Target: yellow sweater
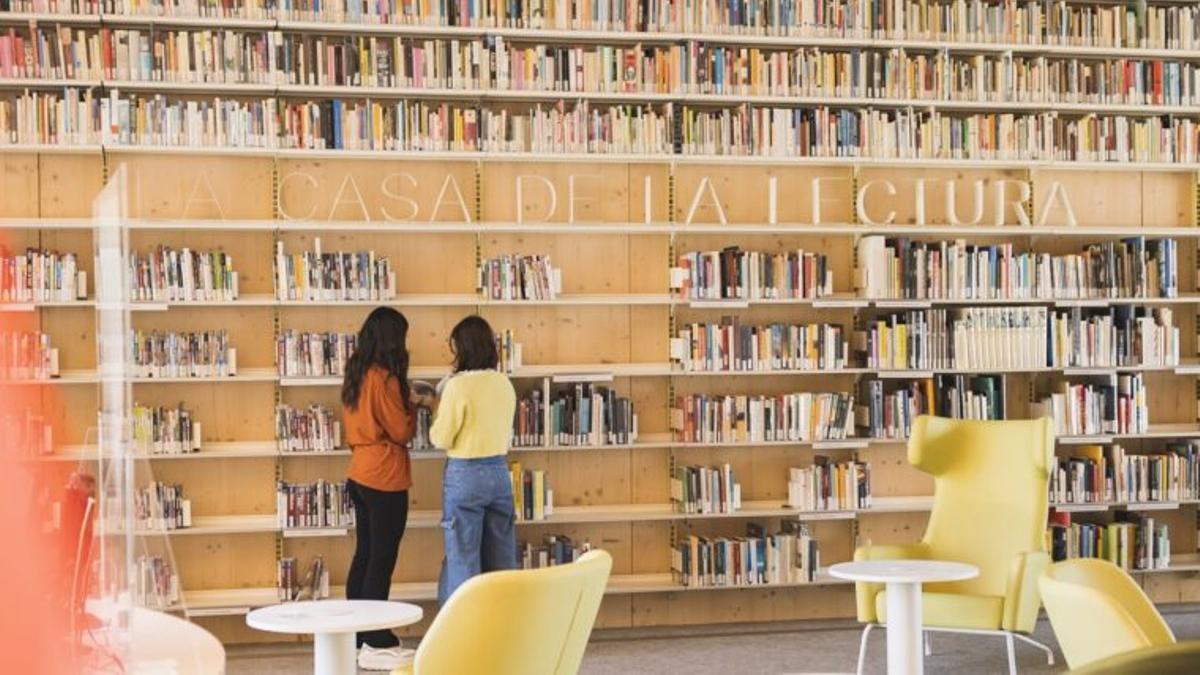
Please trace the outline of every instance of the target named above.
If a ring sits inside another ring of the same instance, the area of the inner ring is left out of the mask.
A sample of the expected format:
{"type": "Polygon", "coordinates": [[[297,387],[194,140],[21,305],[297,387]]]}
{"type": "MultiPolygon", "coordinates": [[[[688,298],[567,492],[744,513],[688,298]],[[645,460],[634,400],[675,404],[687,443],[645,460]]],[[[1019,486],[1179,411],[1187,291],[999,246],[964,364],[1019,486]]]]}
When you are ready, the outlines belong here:
{"type": "Polygon", "coordinates": [[[436,447],[444,449],[449,457],[461,459],[480,458],[506,454],[510,445],[516,400],[515,392],[508,378],[499,372],[479,370],[459,373],[449,378],[444,384],[438,409],[429,432],[430,439],[436,447]]]}

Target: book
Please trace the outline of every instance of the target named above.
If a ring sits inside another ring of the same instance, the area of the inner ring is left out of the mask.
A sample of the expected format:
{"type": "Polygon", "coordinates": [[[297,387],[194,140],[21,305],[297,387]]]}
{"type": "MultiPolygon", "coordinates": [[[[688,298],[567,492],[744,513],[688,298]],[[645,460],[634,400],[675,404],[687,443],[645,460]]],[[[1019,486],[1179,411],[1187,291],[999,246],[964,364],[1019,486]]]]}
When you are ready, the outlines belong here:
{"type": "Polygon", "coordinates": [[[693,323],[680,325],[670,343],[671,359],[686,371],[727,372],[790,370],[838,370],[851,366],[849,344],[846,330],[842,324],[796,324],[776,323],[760,325],[742,323],[738,316],[725,316],[717,323],[693,323]]]}
{"type": "Polygon", "coordinates": [[[222,251],[194,251],[186,247],[178,250],[160,245],[144,256],[133,253],[129,261],[129,275],[132,301],[177,302],[200,301],[232,301],[238,298],[238,274],[234,271],[232,256],[222,251]]]}
{"type": "Polygon", "coordinates": [[[342,448],[342,439],[340,415],[329,408],[318,404],[311,404],[304,408],[293,407],[287,404],[281,403],[276,406],[275,418],[277,447],[282,452],[331,452],[342,448]]]}
{"type": "Polygon", "coordinates": [[[350,333],[322,332],[299,332],[289,329],[279,334],[276,339],[276,363],[279,374],[285,377],[324,377],[344,375],[346,363],[355,350],[357,335],[350,333]]]}
{"type": "Polygon", "coordinates": [[[0,378],[8,380],[45,380],[60,377],[59,362],[59,350],[51,345],[51,338],[48,334],[40,332],[20,332],[0,331],[0,378]]]}
{"type": "Polygon", "coordinates": [[[195,332],[166,332],[133,330],[129,337],[129,358],[133,376],[143,378],[200,378],[233,376],[237,374],[237,351],[230,343],[228,333],[224,330],[210,330],[195,332]]]}
{"type": "Polygon", "coordinates": [[[192,526],[191,501],[184,496],[183,486],[179,484],[170,484],[154,481],[143,487],[133,491],[133,520],[138,530],[159,531],[184,529],[192,526]]]}
{"type": "Polygon", "coordinates": [[[741,486],[734,475],[730,464],[711,467],[687,465],[676,467],[670,480],[670,493],[673,506],[677,512],[691,514],[727,514],[737,512],[741,507],[741,486]]]}
{"type": "Polygon", "coordinates": [[[826,456],[816,455],[812,465],[802,468],[789,468],[787,506],[804,512],[857,510],[871,508],[870,464],[855,461],[835,462],[826,456]]]}
{"type": "Polygon", "coordinates": [[[179,576],[167,558],[155,555],[141,554],[136,558],[132,587],[133,598],[136,605],[150,609],[161,611],[173,610],[179,607],[182,600],[182,594],[179,576]]]}
{"type": "Polygon", "coordinates": [[[562,292],[561,269],[554,267],[549,255],[514,255],[504,254],[496,258],[487,259],[481,262],[478,269],[477,288],[484,299],[497,300],[553,300],[562,292]]]}
{"type": "Polygon", "coordinates": [[[388,257],[378,255],[373,251],[343,252],[323,252],[320,237],[313,237],[313,251],[290,254],[286,253],[284,243],[277,242],[274,264],[276,299],[284,301],[379,301],[393,299],[396,294],[396,276],[388,257]]]}
{"type": "Polygon", "coordinates": [[[679,257],[676,267],[671,270],[671,284],[681,298],[693,300],[710,300],[733,299],[744,300],[818,298],[833,294],[833,272],[824,254],[801,250],[778,253],[749,251],[733,246],[722,250],[685,253],[679,257]]]}
{"type": "Polygon", "coordinates": [[[351,528],[355,523],[355,514],[345,482],[333,482],[322,480],[306,483],[282,481],[277,482],[276,497],[277,523],[279,527],[287,529],[351,528]]]}
{"type": "Polygon", "coordinates": [[[1061,381],[1048,393],[1036,401],[1031,408],[1032,415],[1051,417],[1057,436],[1079,436],[1145,433],[1149,428],[1148,396],[1144,376],[1140,373],[1135,374],[1123,373],[1118,375],[1098,378],[1093,382],[1072,383],[1068,380],[1061,381]]]}
{"type": "Polygon", "coordinates": [[[820,567],[818,542],[811,534],[807,524],[784,521],[779,532],[767,535],[762,525],[747,523],[745,536],[736,537],[702,537],[694,534],[680,538],[672,553],[672,571],[676,582],[685,587],[728,587],[810,583],[816,580],[820,567]]]}
{"type": "Polygon", "coordinates": [[[1165,569],[1170,566],[1170,533],[1167,525],[1157,523],[1153,517],[1143,516],[1118,510],[1114,515],[1114,523],[1072,522],[1070,514],[1064,513],[1054,519],[1048,533],[1053,559],[1057,561],[1076,558],[1096,558],[1106,560],[1127,571],[1165,569]]]}
{"type": "Polygon", "coordinates": [[[676,441],[691,443],[720,443],[842,440],[854,436],[854,395],[847,393],[824,393],[803,392],[777,395],[718,395],[697,394],[677,397],[670,417],[676,441]]]}
{"type": "Polygon", "coordinates": [[[201,451],[201,423],[195,420],[192,411],[185,408],[182,402],[173,407],[161,406],[145,406],[135,402],[131,411],[131,437],[132,447],[135,452],[143,454],[188,454],[201,451]]]}
{"type": "Polygon", "coordinates": [[[553,514],[553,494],[546,471],[538,469],[523,469],[519,462],[513,461],[508,463],[513,490],[515,512],[518,521],[542,521],[553,514]]]}
{"type": "Polygon", "coordinates": [[[46,249],[27,248],[24,252],[13,254],[5,247],[0,247],[0,301],[21,303],[38,302],[70,302],[87,299],[87,272],[79,268],[75,254],[46,249]]]}
{"type": "Polygon", "coordinates": [[[530,541],[523,541],[519,543],[518,548],[521,558],[521,569],[536,569],[571,563],[577,560],[586,552],[592,549],[590,542],[585,540],[577,544],[568,536],[560,534],[546,534],[539,543],[530,541]]]}

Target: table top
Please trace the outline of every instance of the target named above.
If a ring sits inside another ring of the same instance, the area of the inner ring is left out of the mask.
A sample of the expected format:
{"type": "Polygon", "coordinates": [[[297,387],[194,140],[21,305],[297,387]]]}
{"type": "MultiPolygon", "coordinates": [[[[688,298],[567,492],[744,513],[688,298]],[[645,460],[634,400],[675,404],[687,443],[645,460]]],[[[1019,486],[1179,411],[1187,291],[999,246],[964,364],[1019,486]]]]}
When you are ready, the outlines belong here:
{"type": "Polygon", "coordinates": [[[976,577],[980,573],[976,566],[964,563],[935,560],[873,560],[839,563],[829,568],[829,574],[837,578],[855,581],[882,583],[913,583],[958,581],[976,577]]]}
{"type": "Polygon", "coordinates": [[[246,622],[249,627],[264,631],[280,633],[309,634],[344,633],[384,629],[414,624],[422,620],[423,610],[417,605],[399,602],[372,600],[321,600],[285,603],[254,610],[247,614],[246,622]]]}
{"type": "Polygon", "coordinates": [[[131,626],[132,638],[130,663],[126,673],[173,673],[179,675],[209,675],[225,672],[225,650],[219,641],[211,634],[198,625],[177,617],[135,606],[131,613],[131,626]]]}

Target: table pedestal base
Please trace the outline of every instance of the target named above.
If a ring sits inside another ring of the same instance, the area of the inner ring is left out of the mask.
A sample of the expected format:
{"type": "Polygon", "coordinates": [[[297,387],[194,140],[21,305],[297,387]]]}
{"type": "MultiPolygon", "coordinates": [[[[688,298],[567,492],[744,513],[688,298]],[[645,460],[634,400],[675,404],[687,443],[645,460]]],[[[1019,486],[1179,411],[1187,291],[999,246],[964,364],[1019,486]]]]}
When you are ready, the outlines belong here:
{"type": "Polygon", "coordinates": [[[919,675],[923,673],[923,664],[921,583],[896,583],[887,583],[887,623],[886,627],[887,649],[887,671],[889,675],[919,675]]]}
{"type": "Polygon", "coordinates": [[[357,672],[356,649],[356,633],[319,633],[314,635],[314,675],[353,675],[357,672]]]}

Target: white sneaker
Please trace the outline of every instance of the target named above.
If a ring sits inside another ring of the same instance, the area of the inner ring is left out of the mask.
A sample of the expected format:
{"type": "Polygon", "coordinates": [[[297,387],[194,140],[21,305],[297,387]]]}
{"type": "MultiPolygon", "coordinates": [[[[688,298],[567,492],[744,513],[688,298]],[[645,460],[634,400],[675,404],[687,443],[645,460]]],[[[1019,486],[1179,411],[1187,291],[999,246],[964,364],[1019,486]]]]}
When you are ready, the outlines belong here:
{"type": "Polygon", "coordinates": [[[372,647],[364,644],[360,649],[357,659],[358,667],[363,670],[374,671],[391,671],[402,666],[408,665],[412,662],[415,650],[400,647],[381,649],[372,647]]]}

